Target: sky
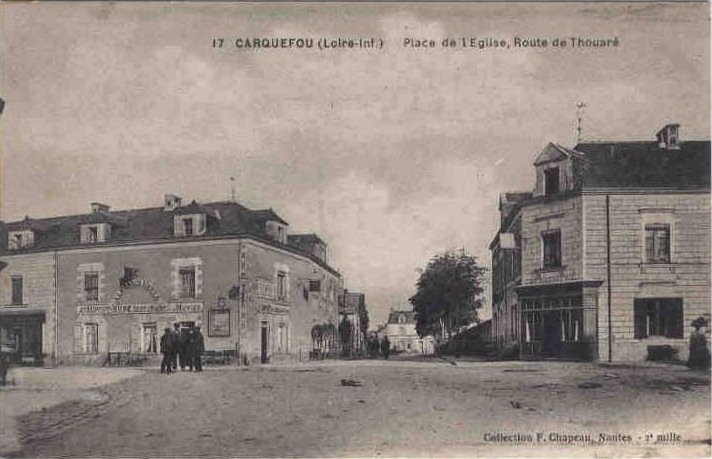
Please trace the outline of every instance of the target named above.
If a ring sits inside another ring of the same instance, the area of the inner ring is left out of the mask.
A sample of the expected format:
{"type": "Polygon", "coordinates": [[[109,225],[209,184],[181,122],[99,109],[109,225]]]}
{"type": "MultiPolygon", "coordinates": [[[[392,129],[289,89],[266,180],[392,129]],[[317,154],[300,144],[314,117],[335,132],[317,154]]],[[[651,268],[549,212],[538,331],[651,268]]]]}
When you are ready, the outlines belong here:
{"type": "Polygon", "coordinates": [[[317,232],[329,245],[330,264],[342,273],[347,289],[365,293],[373,326],[383,322],[391,308],[407,309],[420,271],[436,253],[462,248],[489,267],[488,246],[499,226],[498,196],[503,191],[532,190],[534,177],[532,162],[549,141],[573,147],[576,140],[576,103],[585,101],[581,137],[585,140],[653,140],[656,130],[670,122],[681,123],[682,140],[709,139],[710,75],[709,7],[705,4],[603,3],[360,4],[114,3],[2,3],[2,7],[0,96],[7,102],[0,121],[0,218],[6,221],[88,212],[93,200],[121,209],[161,206],[165,192],[201,202],[228,200],[233,184],[237,201],[251,208],[272,208],[290,224],[290,232],[317,232]],[[233,42],[237,37],[374,37],[382,49],[237,49],[233,42]],[[440,43],[444,37],[507,39],[510,49],[442,48],[440,43]],[[618,39],[618,47],[552,48],[550,39],[574,37],[618,39]],[[549,39],[548,48],[516,48],[514,37],[549,39]],[[404,38],[436,40],[435,49],[404,47],[404,38]],[[213,38],[225,38],[223,48],[213,48],[213,38]]]}

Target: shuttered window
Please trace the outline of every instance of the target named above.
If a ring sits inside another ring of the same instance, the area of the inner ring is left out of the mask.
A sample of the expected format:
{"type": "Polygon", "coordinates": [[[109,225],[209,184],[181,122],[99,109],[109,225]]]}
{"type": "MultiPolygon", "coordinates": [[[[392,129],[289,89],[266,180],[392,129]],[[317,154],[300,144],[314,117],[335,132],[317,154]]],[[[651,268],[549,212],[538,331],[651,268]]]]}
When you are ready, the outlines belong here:
{"type": "Polygon", "coordinates": [[[181,285],[181,297],[186,298],[193,298],[196,296],[195,283],[195,267],[187,267],[179,269],[179,274],[181,285]]]}
{"type": "Polygon", "coordinates": [[[23,304],[23,278],[20,276],[12,276],[12,295],[11,302],[15,305],[19,305],[23,304]]]}
{"type": "Polygon", "coordinates": [[[98,301],[99,297],[99,277],[98,273],[86,273],[84,277],[84,281],[85,301],[98,301]]]}
{"type": "Polygon", "coordinates": [[[645,225],[645,235],[646,261],[650,263],[669,263],[671,259],[670,254],[670,225],[666,224],[645,225]]]}

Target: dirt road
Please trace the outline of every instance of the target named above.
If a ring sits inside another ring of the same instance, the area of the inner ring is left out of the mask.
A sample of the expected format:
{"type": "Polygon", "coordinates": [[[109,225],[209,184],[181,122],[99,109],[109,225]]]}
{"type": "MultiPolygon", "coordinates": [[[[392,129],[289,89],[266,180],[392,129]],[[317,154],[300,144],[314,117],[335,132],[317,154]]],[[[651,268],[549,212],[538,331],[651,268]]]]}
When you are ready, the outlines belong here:
{"type": "Polygon", "coordinates": [[[20,421],[25,456],[362,456],[372,457],[572,455],[680,456],[710,455],[710,376],[692,372],[683,367],[643,366],[638,367],[554,362],[534,363],[514,362],[480,363],[361,361],[357,362],[323,362],[294,367],[261,367],[209,369],[201,374],[184,372],[166,376],[154,371],[103,388],[109,402],[90,406],[85,403],[66,404],[48,412],[31,414],[20,421]],[[76,410],[85,410],[76,425],[53,431],[46,424],[70,417],[76,410]]]}

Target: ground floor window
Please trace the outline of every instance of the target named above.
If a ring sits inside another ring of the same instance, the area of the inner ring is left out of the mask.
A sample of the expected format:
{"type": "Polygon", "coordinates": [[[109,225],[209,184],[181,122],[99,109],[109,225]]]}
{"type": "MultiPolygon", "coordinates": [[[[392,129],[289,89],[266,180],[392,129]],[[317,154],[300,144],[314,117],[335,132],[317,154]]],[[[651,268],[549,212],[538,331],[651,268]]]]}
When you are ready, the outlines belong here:
{"type": "Polygon", "coordinates": [[[287,324],[279,324],[277,335],[277,347],[279,353],[284,353],[288,352],[288,345],[287,324]]]}
{"type": "Polygon", "coordinates": [[[157,353],[158,351],[157,343],[158,339],[157,334],[157,326],[155,322],[149,323],[142,323],[142,336],[141,349],[143,353],[157,353]]]}
{"type": "Polygon", "coordinates": [[[683,308],[683,302],[681,298],[654,298],[652,299],[636,299],[634,303],[635,331],[635,339],[642,339],[654,336],[660,336],[670,338],[683,338],[684,331],[683,320],[684,315],[683,308]]]}

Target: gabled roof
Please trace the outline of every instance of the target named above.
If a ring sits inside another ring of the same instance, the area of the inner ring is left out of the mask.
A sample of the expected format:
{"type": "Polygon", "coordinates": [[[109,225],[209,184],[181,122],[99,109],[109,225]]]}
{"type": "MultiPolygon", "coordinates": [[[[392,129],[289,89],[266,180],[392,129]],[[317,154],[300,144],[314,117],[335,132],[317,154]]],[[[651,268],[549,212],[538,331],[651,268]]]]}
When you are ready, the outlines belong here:
{"type": "Polygon", "coordinates": [[[556,143],[550,142],[537,157],[533,164],[536,166],[551,162],[555,162],[563,160],[573,156],[579,156],[579,153],[566,148],[556,143]]]}
{"type": "Polygon", "coordinates": [[[675,149],[663,148],[656,142],[595,142],[579,144],[573,149],[583,155],[583,168],[580,174],[582,187],[587,188],[613,187],[618,188],[666,188],[685,189],[710,188],[710,141],[688,141],[680,143],[680,148],[675,149]]]}

